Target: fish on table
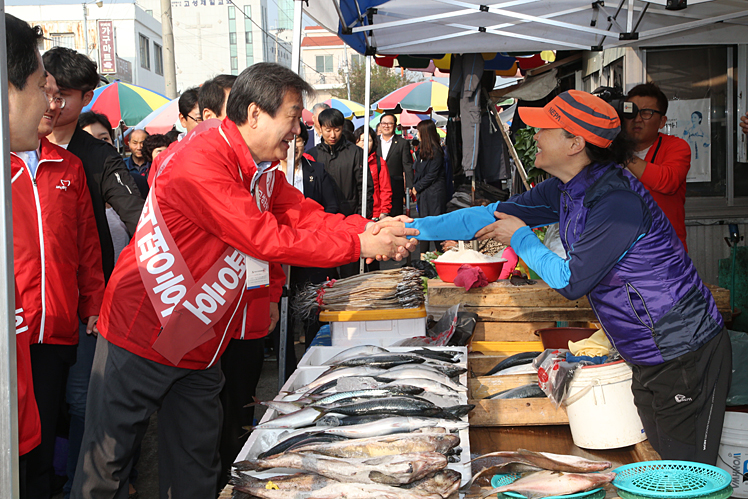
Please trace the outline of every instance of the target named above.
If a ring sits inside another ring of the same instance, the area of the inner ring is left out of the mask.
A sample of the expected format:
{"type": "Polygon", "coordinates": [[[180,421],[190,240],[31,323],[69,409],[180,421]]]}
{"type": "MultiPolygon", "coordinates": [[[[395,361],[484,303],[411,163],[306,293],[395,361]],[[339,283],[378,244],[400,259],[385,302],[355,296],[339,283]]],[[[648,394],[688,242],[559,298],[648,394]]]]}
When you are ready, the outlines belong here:
{"type": "Polygon", "coordinates": [[[460,436],[449,433],[437,433],[425,431],[400,434],[354,439],[323,444],[311,445],[294,449],[295,453],[310,452],[341,458],[375,457],[418,452],[436,452],[444,455],[448,455],[458,451],[460,442],[460,436]]]}
{"type": "Polygon", "coordinates": [[[343,482],[368,483],[379,483],[389,485],[397,485],[408,484],[423,478],[436,471],[446,468],[448,462],[446,456],[437,452],[418,452],[372,457],[340,458],[309,452],[286,453],[262,459],[248,460],[236,463],[235,468],[240,471],[259,471],[278,468],[298,469],[314,473],[343,482]]]}
{"type": "Polygon", "coordinates": [[[588,491],[602,486],[613,481],[617,473],[612,472],[588,473],[567,473],[555,471],[544,470],[530,473],[510,484],[495,488],[481,493],[480,497],[484,498],[506,492],[515,492],[524,496],[528,499],[538,499],[550,496],[563,496],[588,491]]]}
{"type": "Polygon", "coordinates": [[[611,467],[612,463],[608,461],[597,461],[571,455],[564,455],[520,449],[516,451],[499,451],[486,454],[472,459],[471,463],[474,470],[479,469],[463,489],[469,489],[473,484],[484,485],[490,485],[490,479],[495,474],[518,473],[530,471],[545,470],[572,473],[585,473],[602,471],[611,467]]]}
{"type": "Polygon", "coordinates": [[[381,484],[363,484],[342,482],[326,477],[310,473],[276,476],[263,479],[255,478],[241,473],[231,477],[235,499],[244,499],[250,496],[266,499],[372,499],[446,499],[450,494],[445,495],[433,489],[435,482],[445,491],[451,490],[450,477],[449,470],[443,470],[416,481],[406,487],[397,487],[381,484]]]}
{"type": "Polygon", "coordinates": [[[515,399],[536,398],[547,397],[546,393],[536,383],[529,384],[495,393],[484,398],[489,399],[515,399]]]}

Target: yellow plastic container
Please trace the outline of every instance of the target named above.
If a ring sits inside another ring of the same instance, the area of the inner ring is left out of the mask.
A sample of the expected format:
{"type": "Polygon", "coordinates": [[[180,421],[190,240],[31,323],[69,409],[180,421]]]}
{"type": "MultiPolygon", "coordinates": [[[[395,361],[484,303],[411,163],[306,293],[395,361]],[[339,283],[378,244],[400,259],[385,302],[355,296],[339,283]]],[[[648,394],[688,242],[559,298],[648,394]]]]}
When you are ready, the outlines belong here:
{"type": "Polygon", "coordinates": [[[470,346],[470,352],[481,352],[488,355],[495,356],[511,356],[518,353],[536,351],[544,351],[541,341],[532,341],[528,342],[518,341],[501,342],[495,341],[473,341],[470,346]]]}

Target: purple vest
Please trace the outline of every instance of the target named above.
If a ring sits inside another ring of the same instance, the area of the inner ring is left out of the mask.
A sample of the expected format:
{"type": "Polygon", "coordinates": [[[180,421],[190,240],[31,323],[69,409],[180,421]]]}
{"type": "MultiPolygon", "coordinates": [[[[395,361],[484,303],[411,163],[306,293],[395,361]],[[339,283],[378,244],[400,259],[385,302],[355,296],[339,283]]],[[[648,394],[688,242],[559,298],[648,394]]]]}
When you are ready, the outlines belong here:
{"type": "Polygon", "coordinates": [[[567,253],[583,232],[589,209],[608,192],[621,189],[635,192],[640,197],[651,217],[651,227],[629,250],[593,290],[587,296],[608,337],[625,360],[638,365],[657,365],[698,349],[720,332],[724,324],[711,292],[706,288],[671,224],[644,186],[629,172],[611,164],[603,165],[589,165],[580,173],[582,182],[574,182],[570,185],[560,184],[560,234],[567,253]]]}

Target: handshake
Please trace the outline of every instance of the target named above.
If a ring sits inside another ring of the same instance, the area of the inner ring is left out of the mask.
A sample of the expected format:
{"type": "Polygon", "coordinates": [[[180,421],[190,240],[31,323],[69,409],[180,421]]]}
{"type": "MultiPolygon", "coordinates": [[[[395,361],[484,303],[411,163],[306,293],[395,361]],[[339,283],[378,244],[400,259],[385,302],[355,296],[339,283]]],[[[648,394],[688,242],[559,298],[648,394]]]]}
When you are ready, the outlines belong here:
{"type": "Polygon", "coordinates": [[[415,229],[405,227],[405,223],[414,221],[403,215],[392,218],[387,218],[378,222],[368,224],[365,231],[359,235],[361,249],[360,254],[369,264],[375,260],[384,261],[392,259],[399,261],[406,257],[415,249],[418,242],[415,238],[408,239],[408,236],[416,236],[420,233],[415,229]]]}

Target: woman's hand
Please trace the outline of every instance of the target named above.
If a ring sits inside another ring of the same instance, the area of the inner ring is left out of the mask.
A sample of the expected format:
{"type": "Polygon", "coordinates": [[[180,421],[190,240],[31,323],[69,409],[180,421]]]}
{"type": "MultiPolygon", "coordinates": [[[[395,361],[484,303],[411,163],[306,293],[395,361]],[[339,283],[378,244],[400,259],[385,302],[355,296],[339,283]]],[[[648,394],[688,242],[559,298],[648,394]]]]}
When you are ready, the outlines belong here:
{"type": "Polygon", "coordinates": [[[511,244],[511,238],[515,231],[526,225],[521,219],[501,212],[495,212],[497,221],[483,228],[476,233],[475,238],[479,240],[494,239],[504,244],[511,244]]]}

